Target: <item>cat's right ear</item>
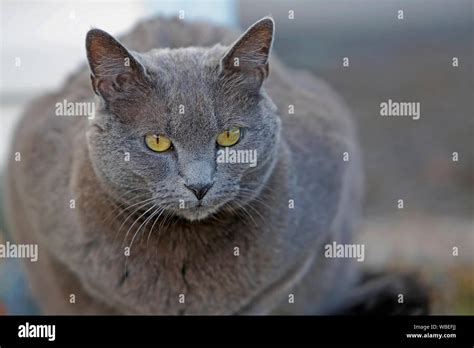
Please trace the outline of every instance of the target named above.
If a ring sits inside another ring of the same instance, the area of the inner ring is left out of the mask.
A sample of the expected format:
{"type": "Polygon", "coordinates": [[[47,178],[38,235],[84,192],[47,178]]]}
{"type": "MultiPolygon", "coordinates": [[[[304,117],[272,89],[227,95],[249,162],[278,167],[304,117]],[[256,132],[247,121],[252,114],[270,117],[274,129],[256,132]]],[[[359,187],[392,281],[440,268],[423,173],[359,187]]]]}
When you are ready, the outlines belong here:
{"type": "Polygon", "coordinates": [[[263,81],[269,74],[268,60],[274,36],[274,20],[270,17],[264,17],[251,26],[230,48],[223,57],[220,62],[220,69],[223,74],[238,74],[246,77],[246,81],[259,88],[263,81]]]}
{"type": "Polygon", "coordinates": [[[121,44],[117,40],[107,33],[99,29],[92,29],[87,33],[86,40],[86,46],[87,56],[91,72],[91,79],[94,92],[109,101],[117,98],[124,97],[134,90],[143,86],[146,80],[146,71],[142,64],[121,44]]]}

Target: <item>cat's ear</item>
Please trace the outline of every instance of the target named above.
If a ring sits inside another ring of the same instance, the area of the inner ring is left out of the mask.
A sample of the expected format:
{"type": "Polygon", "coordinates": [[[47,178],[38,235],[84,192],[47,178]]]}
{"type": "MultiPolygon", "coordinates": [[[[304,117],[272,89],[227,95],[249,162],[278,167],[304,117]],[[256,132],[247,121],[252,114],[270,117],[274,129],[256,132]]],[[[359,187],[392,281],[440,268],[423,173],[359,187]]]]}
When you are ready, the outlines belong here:
{"type": "Polygon", "coordinates": [[[146,73],[145,69],[127,49],[109,34],[99,29],[92,29],[87,33],[86,40],[86,48],[91,74],[92,85],[94,92],[107,100],[118,98],[142,87],[146,80],[146,73]]]}
{"type": "Polygon", "coordinates": [[[245,74],[250,79],[252,79],[260,85],[269,74],[268,60],[273,40],[274,32],[274,20],[270,17],[265,17],[254,24],[234,43],[221,60],[220,67],[222,72],[239,73],[245,74]]]}

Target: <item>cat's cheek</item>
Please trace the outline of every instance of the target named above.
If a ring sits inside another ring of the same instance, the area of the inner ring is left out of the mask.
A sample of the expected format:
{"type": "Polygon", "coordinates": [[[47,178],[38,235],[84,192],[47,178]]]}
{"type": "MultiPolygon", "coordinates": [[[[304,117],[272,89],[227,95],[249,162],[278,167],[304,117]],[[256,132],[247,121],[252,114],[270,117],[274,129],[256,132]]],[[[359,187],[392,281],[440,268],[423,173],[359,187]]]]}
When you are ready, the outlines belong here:
{"type": "Polygon", "coordinates": [[[87,129],[86,134],[86,139],[87,145],[89,149],[90,150],[93,146],[95,142],[95,138],[96,138],[99,132],[99,128],[93,125],[92,125],[87,129]]]}
{"type": "Polygon", "coordinates": [[[171,156],[157,158],[156,154],[148,154],[140,153],[141,158],[137,158],[129,168],[132,171],[137,175],[142,177],[153,187],[162,185],[165,181],[175,182],[178,175],[175,162],[171,156]]]}

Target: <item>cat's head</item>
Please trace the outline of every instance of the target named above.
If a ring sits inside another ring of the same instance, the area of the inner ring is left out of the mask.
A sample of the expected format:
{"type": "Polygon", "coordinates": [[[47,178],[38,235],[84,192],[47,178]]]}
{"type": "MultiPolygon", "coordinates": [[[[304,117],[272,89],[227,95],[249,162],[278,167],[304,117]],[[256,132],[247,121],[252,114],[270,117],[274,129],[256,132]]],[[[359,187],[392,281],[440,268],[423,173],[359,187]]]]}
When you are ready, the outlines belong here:
{"type": "Polygon", "coordinates": [[[269,72],[268,59],[273,39],[274,23],[271,18],[264,18],[251,26],[230,48],[219,45],[209,48],[194,47],[174,49],[157,49],[144,53],[131,52],[110,35],[96,28],[87,33],[86,46],[93,88],[98,97],[99,109],[87,132],[89,152],[95,172],[115,197],[134,204],[143,211],[156,212],[163,210],[191,220],[201,220],[222,209],[235,209],[253,199],[259,193],[269,176],[277,155],[280,129],[280,124],[275,105],[261,87],[269,72]]]}

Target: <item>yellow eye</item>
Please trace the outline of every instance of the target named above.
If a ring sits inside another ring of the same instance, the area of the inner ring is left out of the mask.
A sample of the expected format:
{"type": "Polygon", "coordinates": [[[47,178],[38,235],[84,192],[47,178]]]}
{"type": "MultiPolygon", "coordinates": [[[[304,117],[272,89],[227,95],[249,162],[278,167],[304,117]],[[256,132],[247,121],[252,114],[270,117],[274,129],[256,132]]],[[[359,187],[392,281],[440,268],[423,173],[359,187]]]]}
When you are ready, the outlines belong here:
{"type": "Polygon", "coordinates": [[[240,128],[232,128],[224,131],[217,136],[217,143],[221,146],[227,147],[235,145],[238,141],[240,137],[240,128]]]}
{"type": "Polygon", "coordinates": [[[149,134],[145,136],[145,142],[148,147],[149,148],[153,151],[158,152],[162,152],[166,151],[171,148],[171,143],[170,139],[162,135],[149,134]]]}

